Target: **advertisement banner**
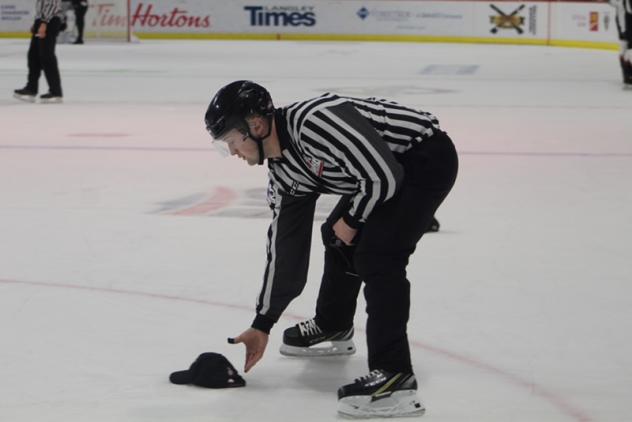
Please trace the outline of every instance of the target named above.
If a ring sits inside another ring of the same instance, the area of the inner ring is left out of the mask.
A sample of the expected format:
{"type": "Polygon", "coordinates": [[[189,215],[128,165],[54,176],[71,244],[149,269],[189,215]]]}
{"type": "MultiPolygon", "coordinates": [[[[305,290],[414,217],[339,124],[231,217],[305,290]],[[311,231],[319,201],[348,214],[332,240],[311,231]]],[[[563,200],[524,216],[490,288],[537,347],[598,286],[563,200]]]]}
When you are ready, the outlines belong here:
{"type": "MultiPolygon", "coordinates": [[[[253,38],[278,39],[361,40],[365,39],[403,41],[484,42],[589,46],[601,48],[614,48],[617,39],[614,8],[603,2],[508,1],[428,0],[230,0],[133,0],[127,14],[127,0],[92,0],[86,19],[86,31],[101,38],[116,36],[127,28],[128,18],[134,33],[139,37],[172,38],[217,38],[238,39],[253,38]]],[[[35,0],[0,0],[0,35],[22,32],[26,35],[33,19],[35,0]]]]}
{"type": "Polygon", "coordinates": [[[373,34],[384,35],[391,34],[436,36],[453,35],[463,36],[470,33],[474,24],[472,17],[472,2],[458,2],[426,1],[422,2],[400,1],[376,2],[350,1],[339,1],[329,7],[320,18],[320,25],[322,29],[336,33],[353,34],[373,34]]]}
{"type": "Polygon", "coordinates": [[[234,0],[229,2],[192,0],[171,2],[156,0],[144,0],[132,2],[132,19],[134,30],[139,33],[146,32],[183,31],[190,32],[274,34],[278,33],[303,34],[354,34],[463,35],[467,35],[473,27],[471,2],[414,1],[398,1],[368,2],[348,0],[327,0],[307,1],[285,0],[256,2],[240,0],[234,0]],[[198,24],[184,24],[186,17],[198,24]]]}
{"type": "Polygon", "coordinates": [[[11,33],[28,32],[34,20],[35,0],[0,0],[0,32],[11,33]]]}
{"type": "Polygon", "coordinates": [[[548,27],[547,23],[548,17],[548,8],[546,3],[538,2],[531,3],[521,2],[501,2],[475,2],[476,25],[473,32],[476,37],[503,38],[518,39],[534,39],[547,40],[548,27]]]}
{"type": "Polygon", "coordinates": [[[615,19],[615,9],[608,4],[600,3],[586,3],[579,5],[575,3],[554,3],[551,7],[551,38],[562,40],[582,40],[600,42],[614,41],[618,38],[615,19]]]}
{"type": "MultiPolygon", "coordinates": [[[[213,31],[213,20],[212,16],[218,13],[222,15],[222,9],[227,8],[222,5],[223,2],[203,0],[176,0],[172,1],[154,0],[137,0],[132,2],[130,13],[131,24],[134,31],[140,33],[207,33],[213,31]]],[[[231,16],[222,16],[222,19],[235,19],[231,16]]],[[[231,2],[225,2],[228,7],[231,2]]]]}
{"type": "Polygon", "coordinates": [[[230,2],[191,0],[167,1],[161,0],[137,0],[132,3],[132,22],[135,33],[171,32],[235,34],[309,34],[433,36],[507,38],[534,38],[546,39],[548,9],[541,3],[536,3],[445,1],[401,1],[321,0],[317,1],[291,0],[262,1],[234,0],[230,2]]]}

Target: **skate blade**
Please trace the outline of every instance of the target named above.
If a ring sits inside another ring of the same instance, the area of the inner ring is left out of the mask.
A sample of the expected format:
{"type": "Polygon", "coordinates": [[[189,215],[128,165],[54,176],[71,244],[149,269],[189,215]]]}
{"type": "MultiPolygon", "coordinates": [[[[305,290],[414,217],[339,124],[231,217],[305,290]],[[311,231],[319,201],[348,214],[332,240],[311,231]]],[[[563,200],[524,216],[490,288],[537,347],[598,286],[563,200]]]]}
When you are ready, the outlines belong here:
{"type": "Polygon", "coordinates": [[[283,343],[280,348],[280,353],[285,356],[302,357],[338,356],[343,355],[350,355],[355,353],[356,349],[352,340],[348,340],[346,341],[332,341],[330,346],[323,346],[319,347],[315,346],[309,347],[304,347],[290,346],[283,343]]]}
{"type": "Polygon", "coordinates": [[[61,97],[54,97],[56,98],[46,99],[40,99],[40,103],[43,104],[54,104],[61,103],[63,102],[61,97]]]}
{"type": "Polygon", "coordinates": [[[33,103],[36,101],[36,97],[34,96],[23,95],[17,94],[14,93],[13,97],[19,100],[31,103],[33,103]]]}
{"type": "Polygon", "coordinates": [[[343,398],[339,400],[338,414],[343,418],[352,419],[380,418],[403,417],[420,417],[424,415],[426,409],[414,390],[394,392],[391,396],[374,401],[371,400],[372,396],[352,396],[343,398]]]}

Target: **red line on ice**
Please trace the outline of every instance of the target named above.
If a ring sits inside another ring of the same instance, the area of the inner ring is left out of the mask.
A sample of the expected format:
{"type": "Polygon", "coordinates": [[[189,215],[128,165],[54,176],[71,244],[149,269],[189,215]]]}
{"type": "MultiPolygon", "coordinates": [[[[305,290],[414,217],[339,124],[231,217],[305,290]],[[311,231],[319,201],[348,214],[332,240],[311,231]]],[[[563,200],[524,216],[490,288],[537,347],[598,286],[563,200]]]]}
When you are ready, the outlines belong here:
{"type": "MultiPolygon", "coordinates": [[[[463,355],[419,341],[411,340],[410,345],[415,348],[422,349],[440,356],[489,373],[495,375],[509,383],[541,398],[575,421],[580,422],[593,422],[592,418],[583,411],[575,407],[561,396],[537,384],[512,373],[496,367],[481,360],[463,355]]],[[[231,309],[242,310],[249,312],[253,311],[252,306],[238,305],[200,299],[188,298],[171,295],[147,292],[111,288],[93,287],[62,283],[49,283],[8,279],[0,279],[0,284],[15,284],[46,287],[71,289],[106,293],[110,293],[151,298],[206,305],[231,309]]],[[[288,313],[283,314],[284,319],[301,320],[306,319],[305,317],[288,313]]]]}

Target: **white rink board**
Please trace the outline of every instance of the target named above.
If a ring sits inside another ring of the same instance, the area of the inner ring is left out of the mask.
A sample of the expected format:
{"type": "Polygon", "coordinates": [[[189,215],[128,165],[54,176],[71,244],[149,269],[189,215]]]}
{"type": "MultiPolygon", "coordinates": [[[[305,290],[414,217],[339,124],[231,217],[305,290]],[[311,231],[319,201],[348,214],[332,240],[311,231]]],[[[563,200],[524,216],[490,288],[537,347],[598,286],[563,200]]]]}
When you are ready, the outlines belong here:
{"type": "MultiPolygon", "coordinates": [[[[441,41],[465,41],[535,43],[545,44],[551,40],[605,43],[615,43],[617,39],[613,8],[609,4],[593,2],[545,2],[423,1],[394,0],[390,1],[331,0],[307,2],[300,0],[285,0],[254,2],[246,0],[141,0],[132,0],[130,10],[130,16],[133,32],[139,36],[167,38],[205,37],[212,38],[220,37],[235,38],[277,35],[281,39],[284,35],[327,38],[361,36],[408,37],[412,40],[424,41],[424,37],[436,37],[441,41]]],[[[28,32],[33,16],[34,0],[0,0],[0,36],[28,32]]],[[[121,8],[97,7],[93,1],[86,19],[88,33],[94,27],[104,28],[108,22],[119,28],[126,20],[121,8]]]]}

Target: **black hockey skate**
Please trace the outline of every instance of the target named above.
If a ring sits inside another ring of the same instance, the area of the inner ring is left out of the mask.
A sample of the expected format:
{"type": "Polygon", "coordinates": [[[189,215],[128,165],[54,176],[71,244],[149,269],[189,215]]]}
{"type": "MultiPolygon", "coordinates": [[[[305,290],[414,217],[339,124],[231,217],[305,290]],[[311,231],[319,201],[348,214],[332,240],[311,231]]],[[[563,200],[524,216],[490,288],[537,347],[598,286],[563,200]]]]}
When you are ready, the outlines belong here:
{"type": "Polygon", "coordinates": [[[316,323],[314,319],[304,321],[300,322],[294,326],[284,330],[283,343],[280,349],[280,353],[284,355],[291,356],[311,357],[318,356],[326,356],[347,355],[355,353],[356,349],[352,339],[354,332],[353,326],[347,330],[337,331],[323,331],[316,323]]]}
{"type": "Polygon", "coordinates": [[[40,96],[40,102],[43,103],[61,103],[62,101],[62,96],[60,95],[53,94],[49,92],[40,96]]]}
{"type": "Polygon", "coordinates": [[[403,417],[422,416],[425,412],[425,408],[417,395],[417,384],[414,374],[398,373],[390,373],[380,369],[372,371],[366,376],[356,379],[354,383],[343,386],[338,390],[339,414],[344,417],[353,418],[390,417],[403,417]]]}
{"type": "Polygon", "coordinates": [[[622,71],[623,81],[624,88],[628,89],[632,88],[632,64],[628,61],[622,56],[620,56],[620,62],[622,71]]]}
{"type": "Polygon", "coordinates": [[[29,102],[35,102],[37,93],[36,92],[25,87],[25,88],[21,89],[18,89],[14,90],[14,98],[24,101],[29,102]]]}

